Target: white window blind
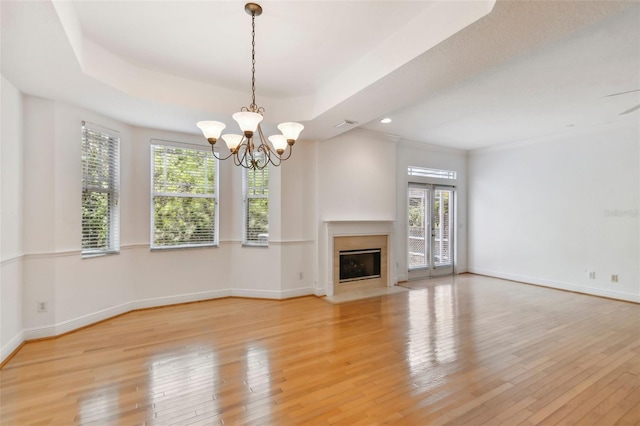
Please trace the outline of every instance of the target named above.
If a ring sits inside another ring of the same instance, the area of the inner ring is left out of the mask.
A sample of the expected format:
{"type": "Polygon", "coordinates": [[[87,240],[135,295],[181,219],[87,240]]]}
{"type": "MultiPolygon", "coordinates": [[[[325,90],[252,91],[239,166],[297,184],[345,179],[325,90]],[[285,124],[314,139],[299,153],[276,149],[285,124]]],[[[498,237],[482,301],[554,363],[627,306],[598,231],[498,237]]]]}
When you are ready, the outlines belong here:
{"type": "Polygon", "coordinates": [[[120,139],[118,133],[83,121],[82,129],[82,255],[89,255],[119,252],[119,147],[120,139]]]}
{"type": "Polygon", "coordinates": [[[412,166],[408,166],[408,175],[413,176],[445,179],[456,180],[457,176],[455,171],[427,168],[412,166]]]}
{"type": "Polygon", "coordinates": [[[268,166],[261,170],[255,169],[243,169],[244,224],[244,239],[243,243],[247,245],[268,246],[268,187],[269,177],[268,166]]]}
{"type": "Polygon", "coordinates": [[[152,176],[152,225],[151,248],[171,248],[217,245],[217,163],[211,152],[203,148],[190,145],[175,146],[169,145],[151,144],[152,176]]]}

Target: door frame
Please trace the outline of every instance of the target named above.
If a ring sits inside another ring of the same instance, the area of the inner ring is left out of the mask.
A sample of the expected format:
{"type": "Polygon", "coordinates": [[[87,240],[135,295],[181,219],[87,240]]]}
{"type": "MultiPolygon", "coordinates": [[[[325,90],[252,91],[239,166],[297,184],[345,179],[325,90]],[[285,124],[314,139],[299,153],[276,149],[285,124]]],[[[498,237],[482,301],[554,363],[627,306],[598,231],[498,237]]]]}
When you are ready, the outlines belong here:
{"type": "Polygon", "coordinates": [[[414,280],[437,276],[452,275],[455,269],[456,249],[457,249],[455,228],[456,208],[455,200],[456,198],[456,187],[453,185],[449,185],[411,181],[407,184],[405,196],[405,214],[406,226],[405,253],[407,257],[407,276],[408,280],[414,280]],[[409,191],[410,187],[420,187],[428,189],[429,197],[429,204],[428,213],[429,217],[424,220],[429,223],[429,229],[425,230],[425,243],[428,244],[427,252],[429,257],[426,268],[409,269],[409,222],[408,218],[409,214],[409,191]],[[435,266],[435,259],[434,250],[435,242],[434,216],[435,210],[435,194],[438,189],[451,191],[449,211],[449,220],[450,232],[449,236],[450,246],[450,264],[435,266]],[[427,234],[430,238],[426,239],[427,234]]]}

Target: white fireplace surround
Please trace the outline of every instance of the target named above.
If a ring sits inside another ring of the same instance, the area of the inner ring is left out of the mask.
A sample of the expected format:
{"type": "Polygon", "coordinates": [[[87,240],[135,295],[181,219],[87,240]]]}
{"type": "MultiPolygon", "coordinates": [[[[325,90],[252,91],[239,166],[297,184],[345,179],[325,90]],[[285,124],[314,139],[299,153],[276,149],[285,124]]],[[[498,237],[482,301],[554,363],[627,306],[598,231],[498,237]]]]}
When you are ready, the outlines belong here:
{"type": "Polygon", "coordinates": [[[323,238],[321,251],[322,255],[321,260],[323,274],[322,274],[320,283],[321,285],[318,291],[332,297],[335,293],[335,284],[333,275],[334,265],[334,238],[339,237],[381,235],[387,235],[388,239],[387,250],[387,286],[390,287],[397,283],[395,263],[395,244],[393,232],[394,225],[394,221],[349,221],[327,221],[323,222],[324,226],[323,238]]]}

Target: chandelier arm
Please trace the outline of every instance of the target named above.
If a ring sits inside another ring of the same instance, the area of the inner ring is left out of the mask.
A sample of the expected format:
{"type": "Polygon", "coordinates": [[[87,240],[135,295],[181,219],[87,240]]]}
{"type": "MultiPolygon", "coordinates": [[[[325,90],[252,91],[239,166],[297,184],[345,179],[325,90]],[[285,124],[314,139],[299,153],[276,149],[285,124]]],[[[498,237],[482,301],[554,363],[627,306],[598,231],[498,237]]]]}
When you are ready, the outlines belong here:
{"type": "Polygon", "coordinates": [[[279,156],[280,161],[284,161],[288,160],[291,156],[292,155],[293,145],[288,145],[288,148],[289,152],[287,156],[288,157],[285,157],[279,156]]]}
{"type": "Polygon", "coordinates": [[[254,168],[258,170],[263,170],[269,164],[269,160],[265,157],[263,162],[262,163],[258,162],[256,162],[256,164],[254,168]]]}
{"type": "Polygon", "coordinates": [[[241,166],[241,162],[238,159],[238,153],[236,153],[233,157],[233,159],[234,165],[239,166],[241,166]]]}
{"type": "Polygon", "coordinates": [[[235,157],[234,158],[234,162],[237,166],[241,166],[245,168],[249,168],[247,163],[246,161],[247,151],[249,150],[249,146],[247,142],[248,140],[244,142],[241,142],[238,147],[238,150],[235,157]],[[242,155],[240,155],[240,151],[242,148],[242,155]]]}
{"type": "Polygon", "coordinates": [[[258,148],[255,147],[255,137],[247,138],[246,145],[246,149],[244,154],[242,163],[246,168],[253,169],[261,169],[264,167],[259,167],[260,162],[256,155],[256,151],[259,151],[261,145],[258,145],[258,148]]]}
{"type": "MultiPolygon", "coordinates": [[[[260,124],[258,124],[257,131],[258,134],[259,144],[256,150],[263,153],[264,162],[266,165],[269,161],[269,154],[267,150],[265,150],[265,145],[268,149],[268,146],[266,143],[265,138],[260,124]]],[[[264,168],[264,166],[260,168],[264,168]]]]}
{"type": "Polygon", "coordinates": [[[266,146],[266,149],[270,150],[270,146],[268,144],[267,139],[264,134],[263,132],[260,124],[258,124],[258,134],[260,141],[260,146],[266,146]]]}
{"type": "Polygon", "coordinates": [[[241,151],[243,148],[243,147],[242,143],[238,145],[235,152],[233,156],[234,165],[239,166],[241,165],[241,151]]]}
{"type": "Polygon", "coordinates": [[[234,154],[232,153],[231,153],[227,156],[223,158],[217,154],[216,153],[212,144],[211,149],[212,153],[215,158],[220,161],[223,161],[229,158],[234,154]]]}
{"type": "Polygon", "coordinates": [[[270,157],[270,163],[275,167],[279,167],[282,162],[280,159],[280,157],[275,154],[274,155],[273,157],[270,157]],[[278,160],[277,161],[275,160],[274,159],[274,158],[278,160]]]}
{"type": "Polygon", "coordinates": [[[268,145],[266,145],[263,140],[262,142],[258,148],[258,150],[262,152],[264,160],[264,165],[260,168],[262,169],[268,165],[269,163],[274,164],[272,159],[271,156],[271,150],[270,150],[268,145]]]}
{"type": "Polygon", "coordinates": [[[276,161],[273,159],[275,158],[279,160],[279,156],[277,154],[268,144],[268,143],[263,140],[262,143],[259,148],[263,153],[265,158],[265,164],[269,163],[277,167],[280,165],[281,161],[276,161]]]}

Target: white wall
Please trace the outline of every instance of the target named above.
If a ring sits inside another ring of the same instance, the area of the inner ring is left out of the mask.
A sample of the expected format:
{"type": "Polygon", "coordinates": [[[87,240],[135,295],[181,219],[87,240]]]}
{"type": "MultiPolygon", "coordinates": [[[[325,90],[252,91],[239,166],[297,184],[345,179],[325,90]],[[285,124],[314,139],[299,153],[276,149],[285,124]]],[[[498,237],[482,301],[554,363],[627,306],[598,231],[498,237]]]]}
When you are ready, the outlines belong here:
{"type": "Polygon", "coordinates": [[[318,144],[318,217],[320,221],[347,220],[395,220],[396,210],[396,145],[394,141],[380,134],[357,129],[318,144]]]}
{"type": "Polygon", "coordinates": [[[317,195],[316,191],[317,163],[317,142],[303,140],[296,143],[292,157],[280,167],[280,209],[279,207],[281,234],[280,240],[281,260],[281,290],[287,295],[300,295],[311,291],[315,292],[317,281],[317,247],[316,243],[317,227],[317,195]]]}
{"type": "Polygon", "coordinates": [[[2,76],[0,76],[0,93],[1,97],[0,110],[0,267],[0,362],[22,343],[22,318],[23,218],[23,127],[22,96],[16,88],[2,76]]]}
{"type": "Polygon", "coordinates": [[[467,158],[466,151],[435,146],[409,141],[400,141],[398,145],[396,201],[397,210],[396,233],[396,260],[398,264],[398,281],[404,281],[408,279],[408,270],[407,247],[408,233],[407,188],[409,182],[420,182],[455,186],[455,206],[456,214],[454,228],[456,243],[454,255],[455,261],[454,273],[464,273],[467,269],[467,158]],[[406,174],[408,166],[414,166],[455,171],[457,175],[457,180],[430,179],[410,177],[406,174]]]}
{"type": "Polygon", "coordinates": [[[572,130],[560,135],[501,147],[472,152],[469,161],[469,270],[473,272],[564,289],[628,300],[640,301],[639,243],[638,214],[640,186],[639,161],[640,125],[635,117],[630,117],[605,126],[572,130]],[[610,274],[619,274],[619,283],[610,282],[610,274]],[[589,279],[587,271],[595,271],[595,279],[589,279]]]}

